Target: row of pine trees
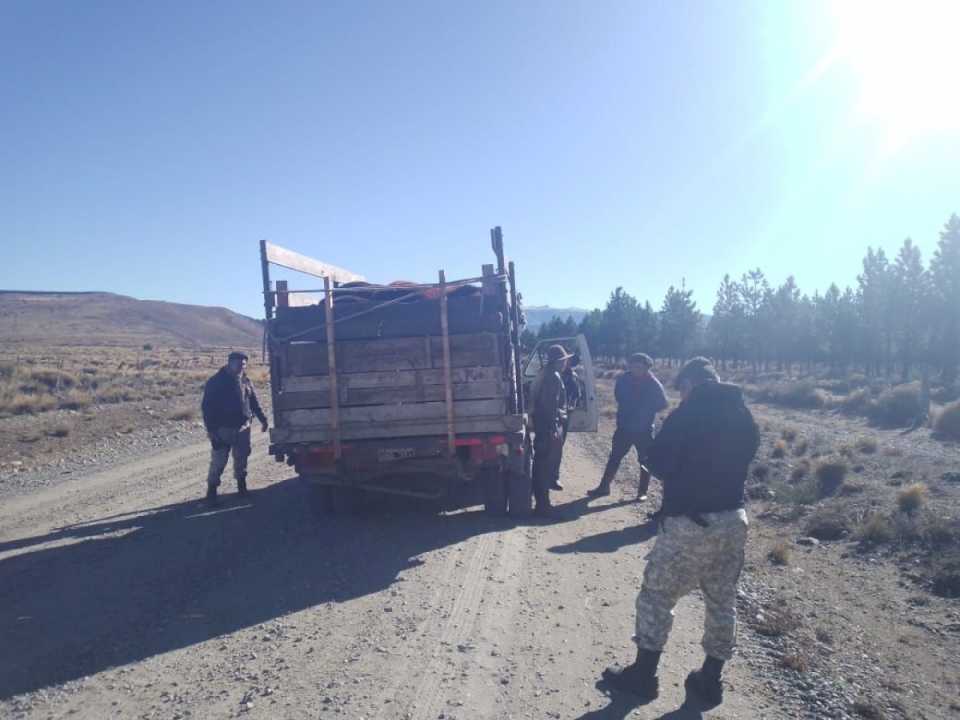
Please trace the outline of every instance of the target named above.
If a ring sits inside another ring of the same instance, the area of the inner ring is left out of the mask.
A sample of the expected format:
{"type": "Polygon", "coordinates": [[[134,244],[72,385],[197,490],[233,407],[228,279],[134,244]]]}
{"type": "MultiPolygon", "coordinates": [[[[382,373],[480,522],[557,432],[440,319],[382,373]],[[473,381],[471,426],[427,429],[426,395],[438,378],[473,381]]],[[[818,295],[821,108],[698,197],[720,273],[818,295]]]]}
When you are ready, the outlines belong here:
{"type": "Polygon", "coordinates": [[[534,334],[526,331],[523,342],[528,346],[537,339],[584,333],[595,356],[615,361],[640,350],[668,360],[679,360],[695,354],[709,355],[721,364],[748,364],[755,369],[790,370],[799,364],[809,367],[826,363],[839,372],[859,368],[868,375],[900,376],[905,381],[923,369],[934,369],[942,382],[955,382],[960,366],[960,218],[955,214],[946,222],[929,265],[924,263],[920,250],[908,237],[892,259],[881,249],[868,248],[856,286],[842,289],[833,283],[824,293],[803,294],[792,276],[779,286],[772,286],[761,269],[750,270],[737,279],[725,274],[708,320],[698,308],[691,289],[670,287],[658,311],[619,287],[612,292],[605,308],[592,310],[580,322],[556,317],[534,334]]]}

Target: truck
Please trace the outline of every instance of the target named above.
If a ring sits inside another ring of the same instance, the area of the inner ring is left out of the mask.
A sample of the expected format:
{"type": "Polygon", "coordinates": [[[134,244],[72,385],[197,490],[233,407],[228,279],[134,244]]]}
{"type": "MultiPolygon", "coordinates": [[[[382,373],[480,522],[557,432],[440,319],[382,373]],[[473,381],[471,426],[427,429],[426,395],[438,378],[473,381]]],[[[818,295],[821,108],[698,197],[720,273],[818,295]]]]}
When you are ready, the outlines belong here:
{"type": "Polygon", "coordinates": [[[515,265],[505,257],[502,230],[496,226],[490,233],[494,262],[482,265],[479,276],[450,280],[441,269],[435,282],[374,284],[357,274],[265,241],[260,243],[265,318],[264,351],[269,364],[273,416],[269,452],[277,461],[289,464],[308,485],[315,508],[327,512],[351,512],[371,493],[422,498],[448,510],[482,504],[489,514],[522,516],[531,512],[533,447],[529,409],[531,388],[542,367],[547,345],[559,343],[580,357],[575,380],[581,385],[580,400],[569,416],[570,432],[596,432],[599,414],[590,351],[583,336],[549,339],[523,354],[520,341],[524,323],[515,265]],[[323,280],[305,288],[292,289],[287,281],[270,278],[275,266],[323,280]]]}

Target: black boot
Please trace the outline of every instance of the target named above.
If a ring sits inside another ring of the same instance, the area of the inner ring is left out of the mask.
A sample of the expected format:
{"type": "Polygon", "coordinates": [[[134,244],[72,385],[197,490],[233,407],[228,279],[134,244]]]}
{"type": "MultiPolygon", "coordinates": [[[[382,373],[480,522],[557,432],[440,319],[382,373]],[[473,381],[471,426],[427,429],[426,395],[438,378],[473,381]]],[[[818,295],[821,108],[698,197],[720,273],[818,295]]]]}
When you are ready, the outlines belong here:
{"type": "Polygon", "coordinates": [[[685,683],[686,689],[697,695],[708,708],[713,708],[721,704],[723,700],[723,691],[721,677],[724,661],[708,656],[704,660],[702,668],[689,674],[685,683]]]}
{"type": "Polygon", "coordinates": [[[205,499],[208,505],[215,506],[217,503],[217,487],[212,485],[208,485],[208,487],[205,499]]]}
{"type": "Polygon", "coordinates": [[[246,477],[237,477],[237,482],[238,494],[241,496],[246,496],[247,492],[246,477]]]}
{"type": "Polygon", "coordinates": [[[597,497],[604,496],[608,496],[610,493],[610,484],[605,482],[601,481],[597,487],[592,489],[587,492],[588,496],[597,497]]]}
{"type": "Polygon", "coordinates": [[[637,659],[634,663],[620,670],[609,668],[603,672],[603,678],[610,687],[616,690],[633,694],[646,703],[658,698],[658,678],[656,674],[661,652],[642,649],[638,649],[637,659]]]}

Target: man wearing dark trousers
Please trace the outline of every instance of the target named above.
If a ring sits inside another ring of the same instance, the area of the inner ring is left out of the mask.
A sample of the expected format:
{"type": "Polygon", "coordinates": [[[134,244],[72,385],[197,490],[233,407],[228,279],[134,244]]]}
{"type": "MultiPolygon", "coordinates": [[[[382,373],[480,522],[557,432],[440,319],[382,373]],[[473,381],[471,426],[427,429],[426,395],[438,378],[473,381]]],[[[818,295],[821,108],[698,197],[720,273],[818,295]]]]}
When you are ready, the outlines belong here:
{"type": "Polygon", "coordinates": [[[667,401],[662,385],[652,372],[653,359],[645,353],[637,353],[630,356],[627,371],[618,378],[615,387],[615,397],[617,401],[617,426],[613,438],[611,451],[599,485],[587,493],[593,496],[609,496],[611,483],[615,476],[623,459],[631,448],[635,449],[641,468],[640,486],[638,492],[638,500],[645,500],[649,487],[650,473],[643,464],[649,447],[653,439],[653,428],[656,414],[667,407],[667,401]]]}
{"type": "Polygon", "coordinates": [[[613,689],[629,692],[648,702],[658,696],[657,666],[672,626],[674,607],[681,597],[699,588],[705,601],[705,625],[702,645],[706,656],[701,669],[687,675],[686,689],[712,708],[722,702],[722,667],[732,656],[735,647],[737,582],[743,566],[748,521],[744,506],[744,486],[749,466],[759,446],[759,431],[737,385],[721,383],[710,361],[701,357],[688,361],[674,381],[683,398],[679,407],[668,417],[649,450],[647,461],[651,471],[663,482],[663,504],[659,517],[659,534],[649,555],[636,605],[636,661],[622,670],[607,669],[603,677],[613,689]]]}
{"type": "Polygon", "coordinates": [[[549,492],[559,474],[559,467],[562,456],[563,433],[567,415],[566,390],[562,376],[571,355],[560,345],[553,345],[548,349],[547,363],[537,388],[533,406],[534,442],[534,457],[533,478],[535,505],[535,515],[548,516],[551,511],[549,492]]]}
{"type": "Polygon", "coordinates": [[[207,501],[212,504],[216,503],[221,476],[232,453],[233,459],[233,468],[239,495],[246,495],[247,461],[251,451],[250,428],[254,415],[260,422],[262,431],[268,430],[268,421],[262,410],[251,382],[245,373],[248,357],[244,353],[231,352],[227,364],[208,380],[205,386],[202,403],[202,411],[204,422],[212,448],[207,480],[207,501]]]}
{"type": "Polygon", "coordinates": [[[568,435],[570,422],[570,414],[580,404],[581,394],[580,381],[575,372],[575,367],[579,365],[579,356],[575,354],[568,359],[564,370],[561,374],[566,394],[566,415],[563,420],[562,433],[559,443],[559,448],[555,466],[555,473],[550,489],[562,492],[563,488],[559,481],[563,452],[568,435]]]}

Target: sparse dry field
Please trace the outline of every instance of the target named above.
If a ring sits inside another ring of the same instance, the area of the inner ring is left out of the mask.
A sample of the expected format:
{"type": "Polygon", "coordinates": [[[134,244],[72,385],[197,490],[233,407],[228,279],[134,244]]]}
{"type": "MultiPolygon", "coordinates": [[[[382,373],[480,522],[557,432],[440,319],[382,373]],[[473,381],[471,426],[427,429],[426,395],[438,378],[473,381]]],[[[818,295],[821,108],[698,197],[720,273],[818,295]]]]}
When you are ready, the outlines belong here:
{"type": "MultiPolygon", "coordinates": [[[[42,347],[13,345],[0,349],[0,477],[56,463],[75,454],[83,456],[98,442],[149,430],[172,432],[196,427],[200,419],[199,406],[204,381],[225,362],[227,348],[125,347],[42,347]]],[[[249,372],[265,403],[269,400],[268,371],[258,363],[258,350],[247,348],[252,363],[249,372]]]]}

